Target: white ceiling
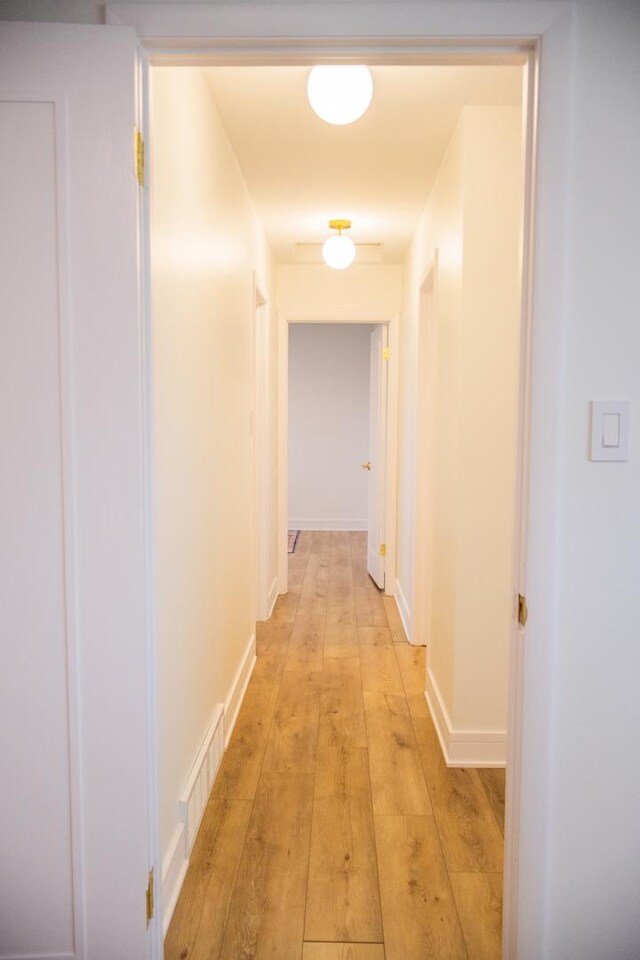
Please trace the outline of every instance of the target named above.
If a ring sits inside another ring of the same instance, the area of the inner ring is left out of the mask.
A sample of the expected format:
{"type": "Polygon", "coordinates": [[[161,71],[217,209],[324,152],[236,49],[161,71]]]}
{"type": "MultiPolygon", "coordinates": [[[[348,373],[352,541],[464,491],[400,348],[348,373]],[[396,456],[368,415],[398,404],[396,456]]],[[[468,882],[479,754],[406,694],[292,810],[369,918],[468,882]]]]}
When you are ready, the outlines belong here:
{"type": "Polygon", "coordinates": [[[327,223],[330,218],[350,218],[354,224],[350,234],[355,242],[383,244],[383,262],[400,263],[422,212],[463,105],[520,104],[522,68],[509,66],[371,66],[374,83],[373,103],[363,117],[351,125],[338,127],[325,123],[314,114],[306,99],[307,66],[230,67],[206,68],[205,72],[225,127],[278,262],[295,262],[295,244],[321,242],[329,233],[327,223]]]}

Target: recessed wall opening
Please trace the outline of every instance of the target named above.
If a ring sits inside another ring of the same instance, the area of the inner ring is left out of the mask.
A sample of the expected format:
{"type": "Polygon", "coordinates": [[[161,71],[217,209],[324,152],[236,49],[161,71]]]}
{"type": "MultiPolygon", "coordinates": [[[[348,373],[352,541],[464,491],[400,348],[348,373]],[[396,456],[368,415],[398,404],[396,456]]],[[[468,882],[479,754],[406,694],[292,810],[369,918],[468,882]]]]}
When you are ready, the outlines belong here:
{"type": "Polygon", "coordinates": [[[288,528],[303,531],[328,530],[367,531],[367,487],[370,439],[370,342],[374,327],[369,324],[289,324],[288,446],[289,452],[288,496],[288,528]]]}
{"type": "Polygon", "coordinates": [[[523,377],[526,173],[531,140],[527,57],[519,54],[486,62],[370,64],[375,90],[370,109],[352,125],[332,128],[310,111],[305,90],[310,64],[153,66],[150,71],[151,270],[154,414],[155,591],[162,908],[167,959],[195,946],[238,957],[246,934],[270,950],[281,936],[295,956],[316,957],[318,942],[371,944],[370,956],[421,957],[443,923],[459,956],[472,955],[479,938],[500,957],[505,790],[509,722],[509,670],[518,636],[513,612],[522,539],[520,486],[526,383],[523,377]],[[440,885],[438,918],[417,911],[401,926],[394,920],[395,852],[415,842],[431,853],[420,866],[420,883],[440,885]],[[220,829],[212,859],[214,873],[223,847],[229,863],[215,890],[225,908],[213,918],[202,895],[196,924],[188,916],[203,834],[220,829]],[[356,253],[354,265],[337,272],[321,262],[321,246],[335,217],[349,217],[356,253]],[[378,446],[372,439],[372,357],[385,379],[378,446]],[[303,559],[289,562],[287,530],[301,529],[303,559]],[[279,832],[294,839],[296,869],[280,856],[279,832]],[[464,797],[465,839],[451,810],[454,797],[464,797]],[[287,923],[277,927],[281,883],[288,890],[287,923]],[[262,873],[257,837],[270,835],[271,853],[262,873]],[[249,889],[265,899],[265,913],[250,913],[249,889]],[[325,462],[309,440],[314,429],[328,450],[325,462]],[[341,848],[354,868],[346,878],[335,857],[341,848]],[[310,396],[313,378],[325,381],[325,400],[310,396]],[[356,792],[333,795],[342,774],[356,792]],[[348,369],[357,338],[367,353],[348,369]]]}

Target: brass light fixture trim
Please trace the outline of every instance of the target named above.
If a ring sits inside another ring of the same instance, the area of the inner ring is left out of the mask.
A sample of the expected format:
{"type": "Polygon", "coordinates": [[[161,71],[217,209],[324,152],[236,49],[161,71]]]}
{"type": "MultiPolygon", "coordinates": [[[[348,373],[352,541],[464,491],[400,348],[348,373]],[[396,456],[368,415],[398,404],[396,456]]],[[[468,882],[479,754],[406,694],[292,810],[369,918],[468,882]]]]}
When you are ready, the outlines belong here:
{"type": "Polygon", "coordinates": [[[352,223],[349,219],[333,219],[329,221],[328,225],[330,229],[336,229],[340,234],[342,230],[346,230],[352,227],[352,223]]]}

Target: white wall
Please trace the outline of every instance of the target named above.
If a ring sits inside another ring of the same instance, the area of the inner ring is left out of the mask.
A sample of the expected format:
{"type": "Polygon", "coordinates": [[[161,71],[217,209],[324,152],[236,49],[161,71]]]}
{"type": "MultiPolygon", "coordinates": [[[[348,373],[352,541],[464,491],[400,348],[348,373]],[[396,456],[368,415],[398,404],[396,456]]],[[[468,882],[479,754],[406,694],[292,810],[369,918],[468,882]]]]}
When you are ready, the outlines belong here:
{"type": "Polygon", "coordinates": [[[515,510],[517,422],[521,304],[520,276],[524,178],[522,140],[522,111],[516,107],[466,108],[463,115],[465,143],[464,169],[463,328],[460,343],[460,416],[458,462],[459,495],[458,524],[468,535],[460,545],[458,564],[461,586],[456,613],[459,642],[456,656],[466,665],[456,690],[455,725],[473,731],[482,716],[482,728],[502,733],[506,728],[509,647],[513,615],[513,559],[515,510]]]}
{"type": "MultiPolygon", "coordinates": [[[[562,395],[558,410],[559,513],[562,519],[557,538],[558,626],[553,660],[552,711],[553,750],[551,764],[547,957],[632,959],[640,955],[640,765],[636,762],[640,724],[638,610],[640,555],[640,408],[638,278],[640,255],[640,123],[637,116],[640,99],[640,6],[636,3],[592,3],[576,8],[570,133],[571,151],[566,183],[569,225],[566,241],[562,395]],[[588,456],[589,401],[609,398],[630,400],[633,448],[628,463],[590,463],[588,456]]],[[[546,465],[536,458],[533,469],[544,470],[546,465]]]]}
{"type": "Polygon", "coordinates": [[[407,260],[401,334],[400,495],[398,582],[410,609],[417,601],[413,594],[414,509],[416,468],[416,367],[420,286],[437,250],[438,259],[433,314],[425,319],[433,344],[430,424],[419,421],[420,437],[431,448],[430,483],[426,495],[426,521],[430,558],[430,601],[428,613],[429,697],[451,762],[493,762],[505,759],[509,643],[512,619],[512,598],[519,305],[519,261],[522,205],[521,113],[518,107],[465,107],[453,136],[407,260]],[[455,736],[462,733],[479,741],[456,746],[455,736]],[[503,740],[483,742],[487,734],[502,735],[503,740]]]}
{"type": "Polygon", "coordinates": [[[366,529],[366,474],[361,465],[368,457],[369,409],[369,359],[371,324],[289,324],[289,435],[288,442],[289,464],[288,493],[289,527],[297,529],[366,529]]]}
{"type": "Polygon", "coordinates": [[[323,264],[277,265],[277,301],[278,309],[293,319],[297,317],[312,318],[319,321],[340,317],[347,319],[349,314],[364,317],[370,316],[372,320],[388,319],[399,311],[402,297],[402,267],[398,265],[374,264],[355,264],[345,271],[332,270],[323,264]]]}
{"type": "Polygon", "coordinates": [[[178,800],[216,706],[229,698],[234,677],[254,633],[252,556],[254,547],[252,469],[253,441],[250,431],[253,383],[253,269],[262,292],[268,296],[271,288],[268,250],[240,171],[222,127],[202,71],[194,68],[159,68],[153,71],[153,107],[151,153],[153,240],[153,313],[155,408],[156,621],[160,755],[160,826],[163,857],[169,851],[177,829],[178,800]]]}
{"type": "MultiPolygon", "coordinates": [[[[432,591],[438,602],[431,615],[432,632],[451,637],[455,629],[455,563],[456,559],[455,460],[457,419],[453,416],[456,348],[461,309],[463,209],[462,201],[463,137],[461,123],[456,129],[443,160],[428,204],[409,252],[405,267],[403,311],[401,315],[398,482],[398,548],[397,579],[410,624],[414,601],[413,590],[414,515],[416,492],[416,404],[418,339],[419,289],[438,249],[437,308],[438,325],[437,358],[431,358],[437,378],[429,389],[435,406],[436,399],[442,422],[432,445],[437,451],[438,474],[432,502],[438,502],[438,512],[429,516],[426,523],[433,537],[437,566],[433,568],[432,591]]],[[[429,662],[434,669],[437,662],[444,694],[449,701],[453,698],[454,647],[449,643],[430,651],[429,662]]]]}

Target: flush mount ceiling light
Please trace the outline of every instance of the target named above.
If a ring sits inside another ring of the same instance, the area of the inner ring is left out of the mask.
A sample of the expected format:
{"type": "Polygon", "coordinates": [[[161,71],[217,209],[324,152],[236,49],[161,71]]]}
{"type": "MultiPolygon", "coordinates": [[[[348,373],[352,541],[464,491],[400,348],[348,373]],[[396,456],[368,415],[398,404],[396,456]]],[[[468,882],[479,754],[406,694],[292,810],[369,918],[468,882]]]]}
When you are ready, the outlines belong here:
{"type": "Polygon", "coordinates": [[[329,220],[329,228],[339,231],[325,240],[322,249],[322,255],[326,264],[334,269],[344,269],[352,263],[355,257],[355,245],[349,237],[342,235],[342,231],[351,228],[351,221],[343,219],[329,220]]]}
{"type": "Polygon", "coordinates": [[[366,111],[371,101],[373,89],[372,75],[365,65],[318,65],[313,67],[309,75],[307,89],[309,102],[317,115],[326,122],[337,125],[349,124],[360,118],[366,111]]]}

